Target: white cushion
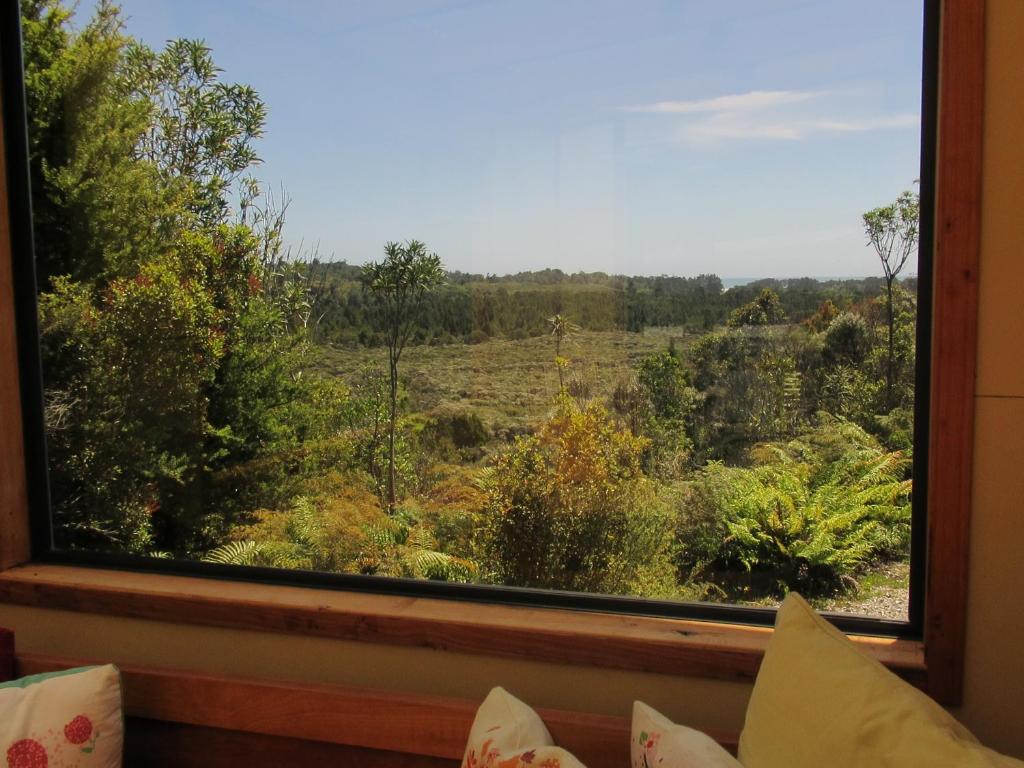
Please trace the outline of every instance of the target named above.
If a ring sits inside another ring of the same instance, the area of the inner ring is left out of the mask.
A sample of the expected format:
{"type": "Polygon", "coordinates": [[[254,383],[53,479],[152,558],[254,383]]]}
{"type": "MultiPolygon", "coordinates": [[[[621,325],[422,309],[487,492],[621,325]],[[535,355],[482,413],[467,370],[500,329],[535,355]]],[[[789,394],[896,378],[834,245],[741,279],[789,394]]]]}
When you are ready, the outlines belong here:
{"type": "Polygon", "coordinates": [[[697,730],[676,724],[643,702],[635,701],[633,707],[631,734],[631,763],[633,768],[741,768],[740,763],[711,737],[697,730]]]}
{"type": "Polygon", "coordinates": [[[32,676],[0,685],[0,762],[6,768],[56,768],[60,766],[81,766],[85,768],[118,768],[122,763],[123,729],[120,675],[116,667],[107,665],[32,676]]]}
{"type": "Polygon", "coordinates": [[[495,687],[480,706],[472,727],[462,763],[463,768],[584,768],[581,763],[567,751],[555,746],[548,730],[535,711],[500,687],[495,687]]]}

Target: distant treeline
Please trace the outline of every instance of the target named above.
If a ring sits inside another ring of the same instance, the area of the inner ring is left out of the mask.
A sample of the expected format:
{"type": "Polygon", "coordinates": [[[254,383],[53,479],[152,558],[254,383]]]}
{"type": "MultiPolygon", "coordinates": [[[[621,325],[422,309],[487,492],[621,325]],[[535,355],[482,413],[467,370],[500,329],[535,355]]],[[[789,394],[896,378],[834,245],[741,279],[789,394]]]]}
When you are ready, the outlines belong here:
{"type": "MultiPolygon", "coordinates": [[[[491,338],[521,339],[548,333],[547,317],[562,313],[582,329],[595,331],[624,330],[638,332],[648,327],[676,326],[700,333],[725,323],[731,311],[754,300],[766,288],[776,292],[789,322],[799,322],[809,317],[828,299],[840,308],[877,297],[885,285],[880,277],[820,281],[812,278],[764,279],[725,290],[719,276],[704,274],[695,277],[610,275],[602,272],[568,274],[555,268],[502,276],[449,272],[445,284],[428,295],[413,343],[475,343],[491,338]]],[[[314,286],[317,341],[346,345],[375,346],[383,343],[383,323],[376,303],[364,293],[360,280],[361,268],[346,262],[313,262],[308,265],[310,283],[314,286]]],[[[916,291],[915,279],[902,282],[906,290],[916,291]]]]}

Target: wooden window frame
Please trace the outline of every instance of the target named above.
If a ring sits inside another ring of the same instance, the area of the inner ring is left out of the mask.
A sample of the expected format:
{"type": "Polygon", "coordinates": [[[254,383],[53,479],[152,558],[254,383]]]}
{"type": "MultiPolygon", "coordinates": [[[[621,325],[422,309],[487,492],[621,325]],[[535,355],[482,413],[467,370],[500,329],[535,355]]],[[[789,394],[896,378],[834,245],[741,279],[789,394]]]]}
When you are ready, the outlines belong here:
{"type": "MultiPolygon", "coordinates": [[[[29,214],[27,202],[8,195],[8,168],[5,152],[0,153],[0,602],[126,617],[424,647],[521,659],[743,681],[753,681],[771,630],[763,627],[484,603],[474,605],[435,599],[232,582],[194,577],[32,563],[26,447],[35,438],[23,430],[14,294],[11,222],[29,214]]],[[[980,244],[985,0],[941,0],[936,127],[932,307],[928,439],[927,518],[921,563],[925,587],[921,640],[853,636],[856,642],[945,705],[961,702],[966,624],[980,244]]],[[[3,68],[14,65],[4,53],[3,68]]],[[[0,144],[6,145],[1,122],[0,144]]]]}

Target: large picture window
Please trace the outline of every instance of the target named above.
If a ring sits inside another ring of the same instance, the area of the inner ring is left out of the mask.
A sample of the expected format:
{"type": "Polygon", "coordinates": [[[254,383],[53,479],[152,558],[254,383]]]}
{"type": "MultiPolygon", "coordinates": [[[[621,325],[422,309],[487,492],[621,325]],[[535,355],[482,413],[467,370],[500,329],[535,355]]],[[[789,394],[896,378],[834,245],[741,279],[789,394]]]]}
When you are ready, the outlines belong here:
{"type": "Polygon", "coordinates": [[[797,589],[847,625],[910,635],[921,632],[934,148],[934,19],[932,3],[812,4],[782,2],[739,8],[710,3],[526,5],[515,3],[292,7],[125,2],[122,7],[25,0],[21,14],[23,73],[26,114],[35,274],[20,300],[36,302],[45,442],[34,523],[36,557],[415,593],[765,622],[783,594],[797,589]]]}

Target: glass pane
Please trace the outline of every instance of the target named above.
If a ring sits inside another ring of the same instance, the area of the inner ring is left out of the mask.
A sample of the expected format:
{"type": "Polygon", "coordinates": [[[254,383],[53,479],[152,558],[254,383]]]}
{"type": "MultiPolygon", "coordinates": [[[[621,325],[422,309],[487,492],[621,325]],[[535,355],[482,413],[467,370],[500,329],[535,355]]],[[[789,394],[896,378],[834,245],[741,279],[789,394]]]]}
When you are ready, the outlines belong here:
{"type": "Polygon", "coordinates": [[[821,607],[891,619],[907,618],[917,273],[922,11],[920,2],[454,2],[125,2],[121,5],[30,0],[22,3],[53,524],[58,549],[689,601],[770,605],[797,589],[821,607]]]}

